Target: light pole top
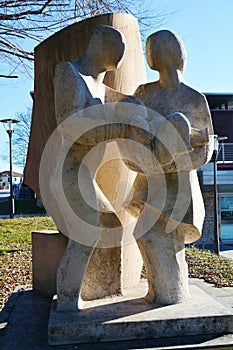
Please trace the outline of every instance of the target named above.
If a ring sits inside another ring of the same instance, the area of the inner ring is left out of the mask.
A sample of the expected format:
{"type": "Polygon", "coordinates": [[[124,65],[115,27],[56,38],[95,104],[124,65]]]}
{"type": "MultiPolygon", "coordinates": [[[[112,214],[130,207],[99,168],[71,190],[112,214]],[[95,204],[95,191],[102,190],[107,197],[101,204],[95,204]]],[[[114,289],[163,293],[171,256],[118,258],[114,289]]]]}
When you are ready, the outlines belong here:
{"type": "Polygon", "coordinates": [[[228,137],[226,136],[218,136],[218,141],[223,141],[228,139],[228,137]]]}
{"type": "Polygon", "coordinates": [[[11,122],[12,123],[17,123],[21,121],[15,119],[9,118],[6,119],[1,119],[0,122],[5,123],[11,122]]]}
{"type": "Polygon", "coordinates": [[[219,141],[223,141],[228,139],[228,137],[226,136],[220,136],[216,134],[214,136],[214,151],[218,151],[219,141]]]}
{"type": "Polygon", "coordinates": [[[6,123],[8,124],[7,128],[7,132],[8,130],[9,132],[13,130],[12,124],[20,122],[19,120],[10,118],[6,118],[8,119],[1,119],[0,122],[2,123],[6,123]]]}

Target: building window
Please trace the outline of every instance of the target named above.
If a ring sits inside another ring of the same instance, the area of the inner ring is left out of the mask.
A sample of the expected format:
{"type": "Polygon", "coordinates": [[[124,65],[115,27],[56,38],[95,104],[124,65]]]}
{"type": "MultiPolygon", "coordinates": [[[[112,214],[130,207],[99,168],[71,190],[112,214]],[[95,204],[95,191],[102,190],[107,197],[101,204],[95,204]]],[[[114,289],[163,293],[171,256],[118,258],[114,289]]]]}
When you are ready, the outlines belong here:
{"type": "Polygon", "coordinates": [[[229,194],[225,193],[227,194],[220,194],[220,200],[221,220],[221,240],[224,241],[229,241],[233,240],[233,193],[229,194]]]}

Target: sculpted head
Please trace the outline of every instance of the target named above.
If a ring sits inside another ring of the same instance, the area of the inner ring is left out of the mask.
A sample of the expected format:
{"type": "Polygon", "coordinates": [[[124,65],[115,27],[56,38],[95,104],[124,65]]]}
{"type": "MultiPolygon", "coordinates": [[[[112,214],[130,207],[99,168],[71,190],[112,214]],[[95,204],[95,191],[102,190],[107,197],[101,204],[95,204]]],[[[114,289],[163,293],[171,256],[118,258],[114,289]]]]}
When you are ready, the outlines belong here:
{"type": "Polygon", "coordinates": [[[168,65],[173,65],[174,67],[182,72],[184,71],[186,62],[186,51],[183,43],[180,37],[176,34],[168,30],[163,30],[156,32],[151,35],[147,38],[146,47],[146,55],[148,64],[151,69],[159,71],[168,65]]]}
{"type": "Polygon", "coordinates": [[[104,25],[100,25],[96,27],[96,28],[89,42],[87,50],[88,55],[93,55],[96,59],[103,67],[106,71],[113,70],[117,69],[120,65],[123,59],[125,50],[125,37],[121,32],[114,28],[110,26],[104,25]]]}

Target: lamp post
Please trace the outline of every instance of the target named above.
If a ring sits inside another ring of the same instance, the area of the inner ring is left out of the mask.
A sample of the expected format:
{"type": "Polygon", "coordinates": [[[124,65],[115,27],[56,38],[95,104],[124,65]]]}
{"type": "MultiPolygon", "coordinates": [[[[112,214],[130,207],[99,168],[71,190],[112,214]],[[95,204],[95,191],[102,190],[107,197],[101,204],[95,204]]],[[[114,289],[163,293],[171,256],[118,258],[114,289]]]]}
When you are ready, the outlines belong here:
{"type": "Polygon", "coordinates": [[[10,195],[9,199],[10,209],[10,218],[13,218],[14,216],[14,203],[13,192],[12,169],[12,135],[14,131],[13,128],[13,124],[19,122],[19,120],[8,118],[9,119],[4,119],[0,120],[0,122],[7,124],[6,131],[8,133],[9,139],[9,150],[10,168],[10,195]]]}
{"type": "Polygon", "coordinates": [[[219,141],[223,141],[229,138],[225,136],[222,136],[214,135],[214,149],[213,153],[214,169],[214,241],[213,245],[214,251],[218,256],[220,252],[219,227],[219,221],[218,208],[219,206],[218,201],[218,197],[217,178],[217,161],[219,153],[219,141]]]}

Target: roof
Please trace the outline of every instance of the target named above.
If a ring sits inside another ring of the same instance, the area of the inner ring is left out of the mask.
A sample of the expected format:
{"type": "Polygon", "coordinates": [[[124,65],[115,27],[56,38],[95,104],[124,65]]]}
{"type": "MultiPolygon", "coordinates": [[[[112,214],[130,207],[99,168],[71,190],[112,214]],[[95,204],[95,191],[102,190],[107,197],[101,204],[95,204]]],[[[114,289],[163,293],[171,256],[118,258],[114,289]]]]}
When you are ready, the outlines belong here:
{"type": "MultiPolygon", "coordinates": [[[[0,172],[0,175],[3,176],[10,176],[10,171],[2,171],[4,172],[0,172]]],[[[23,174],[13,171],[12,174],[14,177],[21,177],[23,174]]]]}
{"type": "Polygon", "coordinates": [[[217,169],[220,170],[233,170],[233,163],[217,163],[217,169]]]}
{"type": "Polygon", "coordinates": [[[233,102],[233,92],[229,93],[204,93],[205,97],[206,96],[210,109],[215,109],[222,105],[226,103],[233,102]]]}

